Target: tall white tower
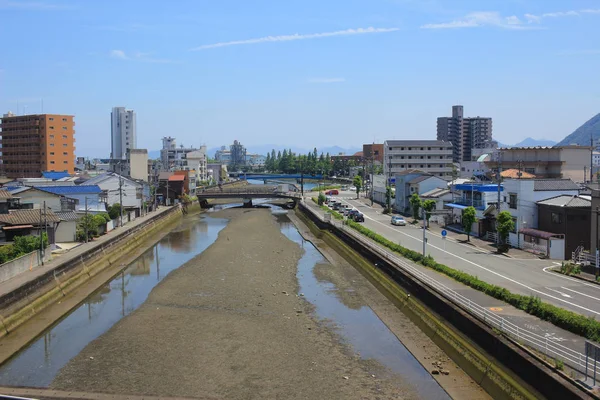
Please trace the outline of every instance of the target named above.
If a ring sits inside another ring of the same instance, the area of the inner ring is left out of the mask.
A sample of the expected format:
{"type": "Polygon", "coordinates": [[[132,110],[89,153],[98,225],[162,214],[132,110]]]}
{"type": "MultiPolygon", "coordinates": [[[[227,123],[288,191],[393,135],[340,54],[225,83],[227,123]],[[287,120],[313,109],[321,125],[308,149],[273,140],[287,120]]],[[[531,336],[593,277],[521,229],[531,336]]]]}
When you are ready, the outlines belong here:
{"type": "Polygon", "coordinates": [[[127,159],[127,149],[137,149],[136,118],[136,113],[132,110],[126,110],[125,107],[113,107],[111,114],[111,158],[123,160],[127,159]]]}

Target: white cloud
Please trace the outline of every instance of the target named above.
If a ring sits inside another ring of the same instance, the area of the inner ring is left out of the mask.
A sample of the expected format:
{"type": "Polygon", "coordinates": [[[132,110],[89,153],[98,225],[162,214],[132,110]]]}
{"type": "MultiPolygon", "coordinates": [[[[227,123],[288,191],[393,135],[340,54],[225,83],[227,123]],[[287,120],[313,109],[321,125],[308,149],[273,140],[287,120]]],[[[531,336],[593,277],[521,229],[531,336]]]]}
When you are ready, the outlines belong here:
{"type": "Polygon", "coordinates": [[[163,64],[172,63],[176,63],[176,61],[165,59],[151,58],[152,53],[135,52],[128,55],[125,51],[121,50],[110,50],[109,57],[121,60],[136,61],[150,63],[165,63],[163,64]]]}
{"type": "Polygon", "coordinates": [[[39,11],[52,10],[67,9],[71,7],[61,4],[48,3],[46,2],[30,1],[0,0],[0,9],[13,9],[20,10],[39,11]]]}
{"type": "Polygon", "coordinates": [[[346,29],[348,30],[308,34],[296,34],[290,35],[268,36],[259,38],[224,42],[205,45],[203,45],[190,49],[190,51],[197,51],[222,47],[241,45],[246,45],[270,42],[280,42],[300,40],[313,39],[338,36],[361,35],[361,34],[380,33],[391,32],[399,30],[399,28],[378,28],[368,27],[370,28],[346,29]]]}
{"type": "Polygon", "coordinates": [[[583,9],[581,10],[574,10],[564,11],[545,13],[538,15],[529,14],[525,14],[525,18],[527,19],[529,23],[541,23],[542,19],[547,18],[551,18],[574,17],[580,16],[583,14],[600,14],[600,9],[583,9]]]}
{"type": "Polygon", "coordinates": [[[503,17],[497,12],[472,12],[460,19],[444,23],[427,24],[420,27],[424,29],[442,29],[465,28],[471,28],[488,26],[492,26],[507,29],[519,30],[532,28],[523,26],[521,20],[516,16],[503,17]]]}
{"type": "Polygon", "coordinates": [[[311,78],[306,81],[309,83],[334,83],[345,82],[345,78],[340,78],[311,78]]]}

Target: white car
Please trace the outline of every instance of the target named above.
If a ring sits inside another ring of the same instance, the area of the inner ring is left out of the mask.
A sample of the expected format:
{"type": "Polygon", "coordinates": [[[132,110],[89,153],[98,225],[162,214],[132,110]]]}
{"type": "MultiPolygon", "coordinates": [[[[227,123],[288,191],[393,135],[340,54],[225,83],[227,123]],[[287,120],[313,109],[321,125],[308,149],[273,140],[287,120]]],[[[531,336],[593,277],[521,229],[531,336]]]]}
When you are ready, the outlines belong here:
{"type": "Polygon", "coordinates": [[[346,216],[348,216],[350,212],[353,208],[349,206],[345,206],[347,207],[343,210],[343,215],[346,216]]]}
{"type": "Polygon", "coordinates": [[[400,226],[406,226],[406,221],[403,217],[399,216],[392,216],[391,220],[391,224],[393,225],[400,226]]]}
{"type": "Polygon", "coordinates": [[[355,186],[351,186],[348,190],[352,192],[356,192],[356,188],[355,186]]]}

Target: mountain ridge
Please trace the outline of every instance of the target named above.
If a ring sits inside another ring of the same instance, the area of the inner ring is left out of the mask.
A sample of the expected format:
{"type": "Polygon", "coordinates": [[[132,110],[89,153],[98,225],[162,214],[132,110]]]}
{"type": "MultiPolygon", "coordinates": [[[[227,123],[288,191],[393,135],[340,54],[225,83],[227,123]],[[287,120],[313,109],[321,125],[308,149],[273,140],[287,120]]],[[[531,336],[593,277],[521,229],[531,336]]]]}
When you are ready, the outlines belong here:
{"type": "Polygon", "coordinates": [[[598,113],[583,124],[573,132],[557,144],[558,146],[562,146],[575,144],[585,146],[589,146],[591,137],[596,144],[600,138],[600,113],[598,113]]]}

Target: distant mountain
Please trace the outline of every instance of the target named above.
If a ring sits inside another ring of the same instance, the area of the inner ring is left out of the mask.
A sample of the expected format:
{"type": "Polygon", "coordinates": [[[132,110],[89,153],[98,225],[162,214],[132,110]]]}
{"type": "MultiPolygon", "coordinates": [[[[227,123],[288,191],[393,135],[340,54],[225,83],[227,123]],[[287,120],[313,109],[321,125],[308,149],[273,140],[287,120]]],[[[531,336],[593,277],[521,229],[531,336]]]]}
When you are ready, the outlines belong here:
{"type": "Polygon", "coordinates": [[[599,113],[586,122],[572,133],[566,137],[560,142],[556,145],[561,146],[576,144],[585,146],[589,146],[590,142],[590,137],[592,137],[595,144],[600,138],[600,113],[599,113]]]}
{"type": "Polygon", "coordinates": [[[514,147],[531,147],[544,146],[551,147],[557,144],[556,143],[556,142],[551,140],[543,139],[534,139],[530,137],[529,137],[514,145],[514,147]]]}

